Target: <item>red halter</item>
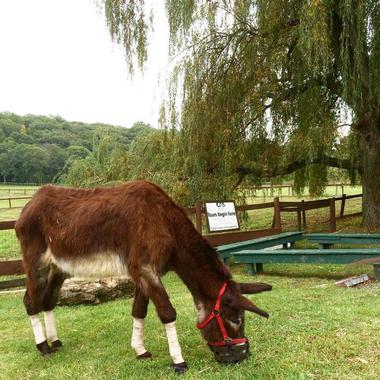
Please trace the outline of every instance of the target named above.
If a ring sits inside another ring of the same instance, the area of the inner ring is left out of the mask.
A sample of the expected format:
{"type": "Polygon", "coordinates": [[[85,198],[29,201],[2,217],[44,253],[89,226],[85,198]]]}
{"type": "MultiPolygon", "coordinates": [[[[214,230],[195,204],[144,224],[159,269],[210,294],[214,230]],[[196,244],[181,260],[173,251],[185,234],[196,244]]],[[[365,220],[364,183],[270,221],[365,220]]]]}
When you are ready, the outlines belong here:
{"type": "Polygon", "coordinates": [[[203,329],[212,319],[216,319],[224,339],[223,341],[208,343],[211,346],[228,346],[238,344],[245,343],[249,340],[246,338],[237,338],[233,339],[228,336],[227,332],[221,317],[220,316],[220,308],[221,298],[225,292],[227,286],[227,282],[224,282],[219,292],[214,308],[207,318],[202,322],[197,324],[197,329],[203,329]]]}

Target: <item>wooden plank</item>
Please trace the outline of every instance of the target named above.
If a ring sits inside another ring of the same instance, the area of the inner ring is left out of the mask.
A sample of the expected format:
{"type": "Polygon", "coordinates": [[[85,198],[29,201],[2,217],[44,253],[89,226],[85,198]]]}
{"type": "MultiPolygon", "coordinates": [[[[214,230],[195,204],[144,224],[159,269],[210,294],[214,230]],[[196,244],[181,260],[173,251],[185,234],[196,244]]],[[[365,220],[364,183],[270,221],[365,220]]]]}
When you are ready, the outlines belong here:
{"type": "Polygon", "coordinates": [[[16,221],[1,221],[0,224],[0,230],[7,230],[14,229],[14,228],[16,221]]]}
{"type": "Polygon", "coordinates": [[[298,209],[297,212],[297,225],[299,230],[303,229],[302,228],[301,212],[301,209],[298,209]]]}
{"type": "Polygon", "coordinates": [[[335,232],[336,230],[336,214],[335,203],[335,199],[333,198],[331,199],[330,200],[330,232],[335,232]]]}
{"type": "Polygon", "coordinates": [[[342,197],[341,203],[340,218],[343,218],[344,217],[344,213],[346,200],[346,194],[343,194],[342,197]]]}
{"type": "Polygon", "coordinates": [[[346,255],[354,254],[354,255],[362,253],[364,254],[368,254],[371,256],[380,256],[380,248],[350,248],[346,249],[331,249],[327,250],[317,249],[268,249],[264,250],[258,249],[247,249],[239,251],[237,254],[243,254],[252,252],[252,254],[261,253],[259,254],[264,254],[293,255],[302,254],[306,253],[314,255],[320,254],[324,256],[336,255],[343,254],[348,254],[346,255]]]}
{"type": "Polygon", "coordinates": [[[246,231],[238,232],[233,232],[220,234],[204,235],[204,236],[212,246],[217,246],[253,239],[266,236],[278,234],[282,231],[278,229],[265,229],[263,230],[246,231]]]}
{"type": "Polygon", "coordinates": [[[0,289],[7,289],[21,286],[25,286],[25,278],[23,278],[21,279],[10,280],[2,281],[0,283],[0,289]]]}
{"type": "Polygon", "coordinates": [[[380,244],[380,234],[326,234],[316,233],[314,234],[306,234],[305,237],[308,241],[317,243],[322,244],[380,244]]]}
{"type": "Polygon", "coordinates": [[[22,260],[12,260],[10,261],[6,261],[0,262],[0,276],[9,275],[17,275],[22,274],[24,273],[24,269],[22,265],[22,260]]]}
{"type": "Polygon", "coordinates": [[[255,204],[247,205],[237,205],[236,208],[237,211],[246,211],[255,210],[269,208],[275,207],[273,202],[268,202],[266,203],[255,204]]]}
{"type": "Polygon", "coordinates": [[[281,209],[280,204],[279,197],[277,197],[275,198],[274,199],[273,205],[274,209],[274,220],[273,227],[277,229],[281,229],[282,228],[281,223],[281,209]]]}
{"type": "Polygon", "coordinates": [[[294,250],[289,249],[285,250],[244,250],[230,254],[234,257],[236,262],[243,263],[308,263],[312,264],[321,263],[329,263],[348,264],[365,258],[369,258],[379,256],[380,250],[378,249],[361,249],[339,250],[318,250],[314,249],[306,250],[294,250]]]}
{"type": "Polygon", "coordinates": [[[33,197],[31,196],[25,196],[21,197],[0,197],[0,201],[11,200],[21,200],[30,199],[33,197]]]}
{"type": "Polygon", "coordinates": [[[307,210],[321,208],[328,207],[330,203],[330,199],[321,199],[323,200],[305,201],[304,202],[298,201],[280,202],[281,208],[292,207],[296,207],[298,208],[302,206],[302,209],[307,210]]]}
{"type": "Polygon", "coordinates": [[[343,215],[342,219],[345,218],[356,216],[359,216],[363,214],[362,212],[357,212],[355,213],[354,213],[343,215]]]}
{"type": "Polygon", "coordinates": [[[344,287],[352,287],[365,282],[369,281],[369,278],[367,274],[363,274],[359,276],[352,276],[348,278],[343,279],[335,282],[335,285],[344,287]]]}
{"type": "MultiPolygon", "coordinates": [[[[346,194],[345,199],[352,199],[362,197],[362,194],[356,194],[354,195],[347,195],[346,194]]],[[[335,200],[338,201],[343,199],[343,194],[342,197],[335,197],[335,200]]]]}
{"type": "Polygon", "coordinates": [[[306,210],[312,210],[316,209],[329,207],[330,203],[330,199],[326,199],[328,200],[314,201],[305,201],[303,205],[303,209],[306,210]]]}
{"type": "Polygon", "coordinates": [[[228,255],[232,252],[237,252],[243,249],[261,249],[271,247],[278,245],[283,244],[290,242],[294,242],[303,239],[303,232],[288,232],[262,237],[258,238],[229,244],[222,245],[217,248],[218,252],[224,256],[228,255]]]}

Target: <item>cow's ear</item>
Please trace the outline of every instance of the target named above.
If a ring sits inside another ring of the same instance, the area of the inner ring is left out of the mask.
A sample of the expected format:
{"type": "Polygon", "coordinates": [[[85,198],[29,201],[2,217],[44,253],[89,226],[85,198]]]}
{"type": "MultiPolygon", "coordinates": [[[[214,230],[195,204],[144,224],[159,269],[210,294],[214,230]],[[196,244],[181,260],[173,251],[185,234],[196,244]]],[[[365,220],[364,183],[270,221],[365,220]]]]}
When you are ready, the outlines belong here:
{"type": "Polygon", "coordinates": [[[272,286],[268,284],[264,283],[239,283],[240,291],[243,294],[252,294],[259,293],[264,291],[268,291],[272,290],[272,286]]]}

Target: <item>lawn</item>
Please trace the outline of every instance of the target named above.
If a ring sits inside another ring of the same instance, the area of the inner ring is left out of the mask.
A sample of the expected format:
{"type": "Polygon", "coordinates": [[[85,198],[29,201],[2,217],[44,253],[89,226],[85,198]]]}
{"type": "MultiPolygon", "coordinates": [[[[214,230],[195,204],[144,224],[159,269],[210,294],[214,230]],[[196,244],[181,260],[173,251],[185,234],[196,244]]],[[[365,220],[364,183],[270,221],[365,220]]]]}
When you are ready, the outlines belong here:
{"type": "MultiPolygon", "coordinates": [[[[243,363],[233,366],[223,366],[215,362],[211,353],[195,327],[196,314],[191,295],[174,274],[169,274],[164,281],[178,315],[177,326],[184,357],[190,367],[184,379],[369,379],[377,379],[380,371],[380,306],[379,287],[375,283],[368,287],[348,289],[339,288],[334,285],[335,279],[350,273],[351,266],[299,266],[294,273],[289,267],[267,266],[267,274],[259,280],[273,284],[273,291],[250,297],[259,306],[270,313],[270,318],[266,320],[251,314],[247,316],[246,333],[250,340],[252,355],[243,363]]],[[[22,304],[22,294],[2,294],[0,298],[0,379],[165,379],[176,378],[169,367],[170,361],[164,329],[150,305],[145,334],[146,347],[154,354],[154,359],[142,362],[135,360],[133,352],[129,345],[131,334],[131,299],[120,300],[96,306],[58,307],[56,312],[59,335],[65,345],[61,351],[48,358],[41,357],[34,347],[31,329],[22,304]]],[[[233,266],[236,279],[248,281],[253,279],[243,274],[244,267],[233,266]]]]}
{"type": "MultiPolygon", "coordinates": [[[[250,340],[252,354],[249,359],[236,366],[221,366],[214,361],[211,353],[195,327],[196,314],[191,295],[173,273],[165,277],[164,281],[178,314],[177,326],[184,356],[190,367],[184,379],[369,379],[377,379],[380,372],[380,286],[378,282],[361,287],[346,289],[336,287],[334,282],[338,279],[361,273],[373,274],[372,266],[342,265],[273,265],[265,265],[265,276],[260,276],[259,280],[274,285],[273,291],[250,297],[262,308],[271,314],[268,320],[249,314],[247,318],[246,333],[250,340]]],[[[146,347],[154,354],[154,359],[142,362],[135,360],[133,352],[129,345],[131,334],[131,299],[120,300],[96,306],[57,307],[57,324],[64,348],[53,356],[43,359],[35,349],[31,330],[22,301],[22,293],[1,293],[0,298],[0,379],[163,379],[178,378],[172,374],[164,329],[155,314],[154,307],[150,306],[146,327],[146,347]]],[[[0,259],[18,258],[17,242],[12,231],[0,231],[0,259]]],[[[245,228],[270,228],[274,210],[259,210],[251,213],[245,228]]],[[[307,212],[310,231],[327,230],[328,209],[307,212]]],[[[360,216],[338,220],[338,231],[360,231],[360,216]]],[[[252,277],[246,276],[244,266],[232,265],[232,270],[238,280],[253,281],[252,277]]],[[[294,214],[284,214],[283,223],[284,230],[293,230],[297,227],[294,214]]],[[[347,201],[347,213],[356,212],[361,205],[356,200],[347,201]]],[[[12,210],[12,218],[17,218],[19,210],[12,210]]]]}

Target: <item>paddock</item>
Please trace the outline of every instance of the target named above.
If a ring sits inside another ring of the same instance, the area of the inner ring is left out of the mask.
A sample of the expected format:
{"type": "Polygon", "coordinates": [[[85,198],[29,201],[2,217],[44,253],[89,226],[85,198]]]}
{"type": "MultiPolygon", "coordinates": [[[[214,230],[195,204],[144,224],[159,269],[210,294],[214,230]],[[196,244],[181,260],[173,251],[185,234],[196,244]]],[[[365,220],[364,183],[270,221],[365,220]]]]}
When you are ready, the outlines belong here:
{"type": "MultiPolygon", "coordinates": [[[[195,327],[196,312],[192,304],[191,295],[176,276],[169,274],[164,278],[164,283],[178,312],[177,326],[183,351],[190,364],[186,378],[193,379],[267,379],[271,378],[284,379],[376,379],[380,370],[380,337],[374,333],[380,326],[378,311],[380,307],[379,287],[366,287],[347,290],[334,286],[335,279],[350,275],[352,269],[347,266],[287,266],[282,269],[277,265],[267,264],[266,275],[259,278],[274,285],[274,291],[256,295],[254,300],[272,313],[268,320],[247,315],[246,332],[251,339],[251,357],[238,366],[222,366],[216,363],[195,327]]],[[[156,316],[154,308],[149,307],[145,332],[149,348],[155,353],[154,360],[141,362],[135,360],[129,341],[131,332],[131,300],[119,300],[96,306],[60,307],[56,309],[58,327],[66,344],[59,353],[46,359],[34,352],[31,331],[24,314],[21,293],[0,295],[0,350],[2,358],[0,365],[1,378],[8,379],[48,378],[53,379],[71,378],[90,379],[148,379],[154,372],[154,378],[161,379],[177,378],[169,371],[165,330],[156,316]]],[[[232,271],[239,281],[248,281],[252,278],[246,274],[245,266],[232,265],[232,271]]]]}

